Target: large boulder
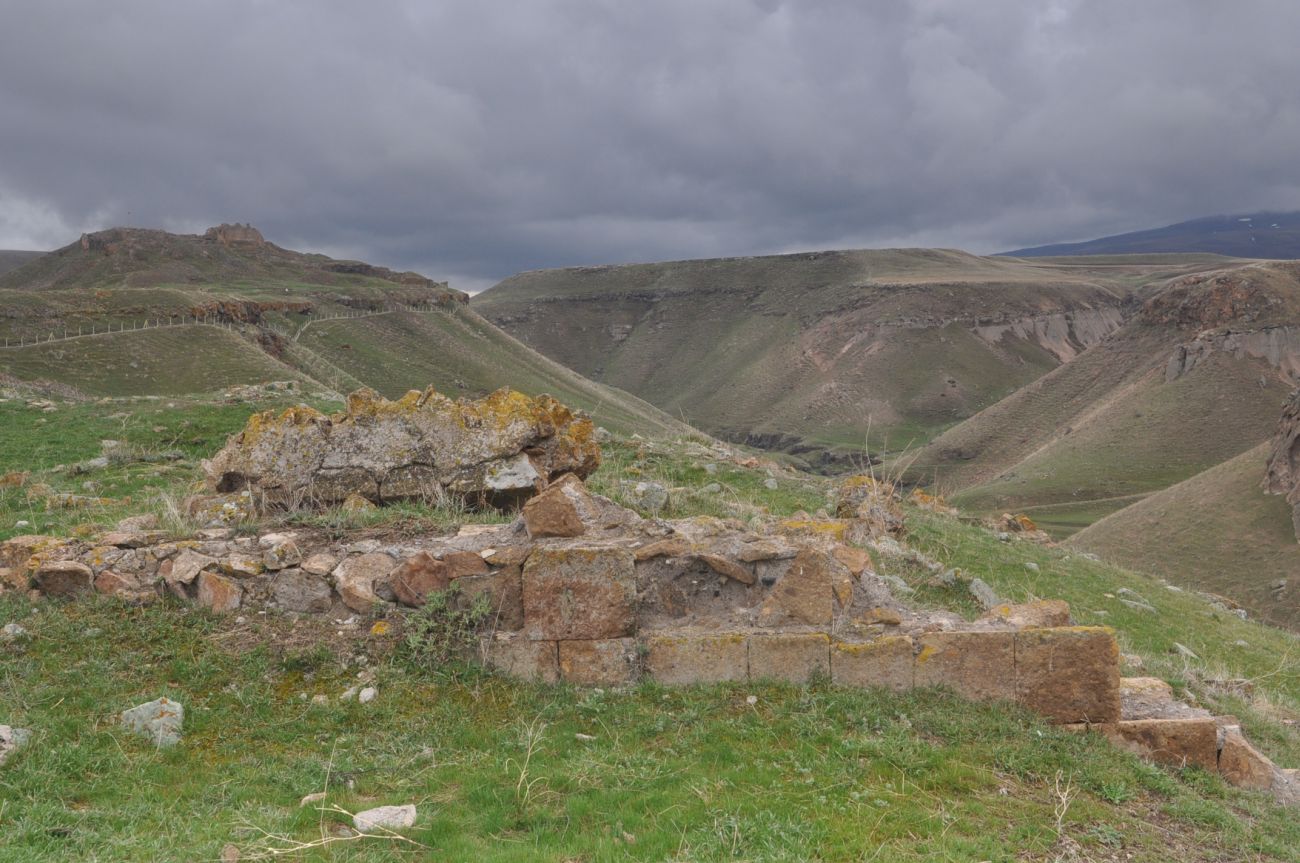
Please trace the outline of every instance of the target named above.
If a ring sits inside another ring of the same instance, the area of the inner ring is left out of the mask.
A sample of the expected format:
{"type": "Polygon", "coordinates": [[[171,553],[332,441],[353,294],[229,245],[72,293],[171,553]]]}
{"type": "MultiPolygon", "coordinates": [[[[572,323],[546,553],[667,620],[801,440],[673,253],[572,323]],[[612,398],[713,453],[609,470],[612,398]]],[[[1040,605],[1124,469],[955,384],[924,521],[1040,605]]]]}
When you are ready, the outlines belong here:
{"type": "Polygon", "coordinates": [[[407,499],[437,499],[449,494],[474,504],[517,505],[566,472],[586,477],[600,465],[600,451],[590,419],[577,415],[549,396],[532,397],[504,388],[478,400],[452,400],[430,389],[390,401],[364,389],[350,395],[344,412],[329,416],[305,406],[257,414],[203,467],[210,487],[217,492],[248,490],[266,507],[337,504],[356,494],[376,503],[407,499]]]}

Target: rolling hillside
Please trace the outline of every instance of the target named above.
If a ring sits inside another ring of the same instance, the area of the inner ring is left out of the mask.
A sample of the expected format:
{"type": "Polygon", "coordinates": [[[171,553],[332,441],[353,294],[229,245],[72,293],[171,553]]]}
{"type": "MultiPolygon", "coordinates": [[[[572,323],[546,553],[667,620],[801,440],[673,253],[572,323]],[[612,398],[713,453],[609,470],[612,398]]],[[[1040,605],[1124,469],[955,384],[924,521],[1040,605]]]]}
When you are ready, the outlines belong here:
{"type": "Polygon", "coordinates": [[[520,274],[471,299],[475,309],[531,346],[587,376],[626,389],[718,436],[798,453],[861,458],[869,434],[871,451],[920,443],[1011,394],[1099,342],[1121,325],[1127,297],[1145,282],[1223,264],[1212,258],[1067,262],[1060,265],[973,256],[959,251],[914,249],[834,252],[536,271],[520,274]]]}
{"type": "Polygon", "coordinates": [[[0,276],[21,266],[41,256],[44,252],[19,250],[0,250],[0,276]]]}
{"type": "Polygon", "coordinates": [[[1109,339],[994,406],[944,433],[917,453],[911,469],[914,477],[950,491],[960,504],[980,511],[1023,509],[1062,536],[1145,495],[1181,481],[1255,446],[1272,434],[1280,404],[1295,385],[1300,364],[1300,264],[1278,263],[1245,265],[1172,281],[1145,303],[1138,314],[1109,339]]]}
{"type": "Polygon", "coordinates": [[[1300,259],[1300,212],[1263,213],[1212,216],[1152,229],[1109,236],[1081,242],[1052,244],[1002,253],[1009,256],[1024,257],[1140,254],[1159,253],[1208,253],[1246,258],[1271,259],[1300,259]]]}
{"type": "Polygon", "coordinates": [[[289,380],[340,393],[367,385],[388,396],[432,385],[452,395],[480,395],[507,384],[530,393],[548,392],[591,413],[597,421],[617,431],[660,435],[688,431],[681,423],[633,396],[596,384],[536,353],[475,315],[465,304],[465,294],[420,275],[281,249],[247,226],[222,226],[197,236],[136,229],[114,229],[90,235],[0,277],[0,371],[20,380],[58,384],[89,396],[182,395],[274,380],[289,380]]]}
{"type": "Polygon", "coordinates": [[[1280,497],[1265,494],[1260,487],[1268,446],[1263,443],[1223,463],[1146,498],[1085,528],[1068,540],[1072,546],[1101,555],[1110,562],[1160,576],[1232,598],[1274,624],[1296,628],[1300,622],[1300,550],[1291,519],[1291,506],[1280,497]]]}

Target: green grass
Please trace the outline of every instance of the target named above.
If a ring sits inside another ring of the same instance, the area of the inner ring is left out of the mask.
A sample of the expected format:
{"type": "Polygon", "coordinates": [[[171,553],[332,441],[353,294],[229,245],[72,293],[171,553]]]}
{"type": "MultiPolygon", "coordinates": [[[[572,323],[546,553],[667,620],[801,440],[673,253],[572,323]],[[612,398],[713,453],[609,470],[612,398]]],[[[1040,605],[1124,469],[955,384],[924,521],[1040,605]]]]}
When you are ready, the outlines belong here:
{"type": "Polygon", "coordinates": [[[4,600],[0,617],[21,620],[35,638],[0,659],[0,694],[7,721],[38,730],[36,739],[0,772],[0,861],[216,859],[223,846],[234,843],[246,855],[331,836],[347,812],[384,804],[417,803],[421,820],[407,834],[418,846],[381,839],[341,841],[287,858],[314,860],[944,860],[1051,859],[1057,847],[1057,780],[1074,794],[1060,820],[1061,832],[1094,854],[1121,847],[1131,860],[1297,860],[1300,826],[1287,812],[1201,773],[1154,768],[1108,747],[1099,737],[1065,733],[1007,705],[969,705],[936,690],[902,696],[815,684],[806,688],[768,685],[596,691],[538,687],[484,677],[459,682],[413,668],[365,634],[329,641],[333,653],[305,648],[287,620],[270,619],[242,626],[169,605],[134,610],[106,601],[32,607],[20,600],[4,600]],[[187,707],[183,744],[163,752],[118,730],[116,712],[164,694],[187,707]],[[380,695],[375,702],[314,705],[303,695],[335,695],[354,682],[360,652],[370,656],[380,695]],[[298,805],[301,796],[325,790],[324,811],[298,805]]]}
{"type": "MultiPolygon", "coordinates": [[[[403,654],[401,618],[389,618],[389,633],[249,612],[244,623],[167,602],[135,609],[105,599],[33,605],[21,596],[0,597],[0,622],[20,621],[33,638],[0,646],[0,722],[36,730],[35,741],[0,770],[0,860],[210,860],[231,843],[248,859],[260,851],[331,837],[346,815],[297,805],[309,792],[328,791],[323,805],[348,810],[414,801],[422,814],[408,844],[382,839],[341,841],[281,858],[309,860],[956,860],[1054,860],[1077,842],[1088,857],[1142,861],[1300,860],[1300,822],[1261,794],[1243,793],[1202,772],[1154,767],[1113,749],[1099,737],[1065,733],[1010,705],[970,705],[938,690],[898,695],[830,686],[743,685],[666,689],[651,684],[606,692],[543,687],[416,666],[403,654]],[[160,752],[118,730],[116,713],[162,694],[186,704],[186,737],[178,748],[160,752]],[[341,703],[332,698],[356,682],[363,655],[381,694],[372,704],[341,703]],[[1057,827],[1058,787],[1072,795],[1057,827]]],[[[1297,637],[1217,610],[1190,592],[1172,592],[1151,577],[1085,559],[1071,549],[1002,542],[986,530],[909,507],[909,543],[946,566],[984,579],[1009,600],[1064,597],[1080,622],[1115,625],[1124,651],[1204,705],[1240,716],[1254,742],[1284,766],[1300,766],[1300,735],[1280,720],[1300,717],[1297,637]],[[1142,614],[1116,601],[1121,586],[1141,593],[1160,613],[1142,614]],[[1218,683],[1238,676],[1256,680],[1255,696],[1245,700],[1218,683]],[[1170,652],[1177,640],[1201,657],[1187,661],[1170,652]]],[[[25,464],[35,480],[74,487],[86,477],[135,501],[194,482],[198,462],[260,405],[133,400],[64,406],[49,415],[14,401],[0,403],[0,464],[25,464]],[[178,450],[176,462],[128,461],[82,475],[53,470],[97,455],[104,437],[125,441],[140,455],[178,450]]],[[[727,460],[701,440],[610,442],[591,488],[625,502],[635,481],[659,481],[673,490],[667,515],[782,516],[827,506],[831,480],[762,465],[752,469],[727,460]]],[[[426,533],[496,516],[412,504],[359,515],[293,513],[260,526],[305,525],[345,536],[351,530],[426,533]]],[[[883,557],[881,567],[911,583],[924,601],[973,617],[978,611],[963,591],[938,586],[924,568],[883,557]]],[[[92,513],[43,514],[42,529],[67,533],[92,513]]],[[[8,491],[0,500],[4,528],[18,512],[8,491]]]]}

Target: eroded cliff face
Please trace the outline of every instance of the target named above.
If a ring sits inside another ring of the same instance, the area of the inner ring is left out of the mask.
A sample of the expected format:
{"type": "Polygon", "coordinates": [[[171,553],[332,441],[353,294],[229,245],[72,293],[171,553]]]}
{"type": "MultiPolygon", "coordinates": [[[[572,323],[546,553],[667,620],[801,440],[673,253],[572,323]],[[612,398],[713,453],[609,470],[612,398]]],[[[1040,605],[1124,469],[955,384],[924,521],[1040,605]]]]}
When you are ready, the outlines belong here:
{"type": "Polygon", "coordinates": [[[1285,500],[1293,507],[1293,521],[1298,541],[1300,541],[1300,390],[1296,390],[1284,406],[1275,432],[1266,465],[1266,471],[1262,486],[1266,493],[1285,496],[1285,500]]]}
{"type": "Polygon", "coordinates": [[[1099,343],[1122,326],[1124,318],[1121,308],[1117,305],[1024,317],[993,323],[977,323],[973,328],[974,333],[991,344],[996,344],[1009,335],[1037,345],[1050,353],[1063,363],[1071,360],[1082,351],[1099,343]]]}
{"type": "Polygon", "coordinates": [[[1170,357],[1166,370],[1165,380],[1170,383],[1185,375],[1216,352],[1226,353],[1237,359],[1251,358],[1261,360],[1281,373],[1292,383],[1300,382],[1300,326],[1269,326],[1256,330],[1236,331],[1230,330],[1202,332],[1192,341],[1178,346],[1170,357]]]}

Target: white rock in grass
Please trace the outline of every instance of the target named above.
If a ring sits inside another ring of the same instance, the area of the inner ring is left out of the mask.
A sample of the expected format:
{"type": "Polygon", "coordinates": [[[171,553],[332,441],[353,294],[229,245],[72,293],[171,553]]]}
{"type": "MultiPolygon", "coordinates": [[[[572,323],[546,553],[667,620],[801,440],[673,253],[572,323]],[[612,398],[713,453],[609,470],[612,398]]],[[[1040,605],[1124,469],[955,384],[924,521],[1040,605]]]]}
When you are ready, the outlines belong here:
{"type": "Polygon", "coordinates": [[[355,829],[363,833],[367,833],[377,829],[395,830],[412,827],[416,823],[417,813],[416,807],[413,803],[401,806],[383,806],[356,813],[353,820],[355,829]]]}
{"type": "Polygon", "coordinates": [[[24,745],[30,738],[31,734],[30,730],[21,728],[13,728],[7,725],[0,725],[0,766],[4,763],[11,754],[24,745]]]}
{"type": "Polygon", "coordinates": [[[121,724],[128,730],[148,738],[159,746],[169,746],[178,743],[181,739],[184,710],[181,703],[164,697],[138,706],[125,711],[121,714],[121,724]]]}
{"type": "Polygon", "coordinates": [[[363,704],[374,700],[378,694],[377,689],[373,687],[364,687],[358,695],[358,701],[363,704]]]}

